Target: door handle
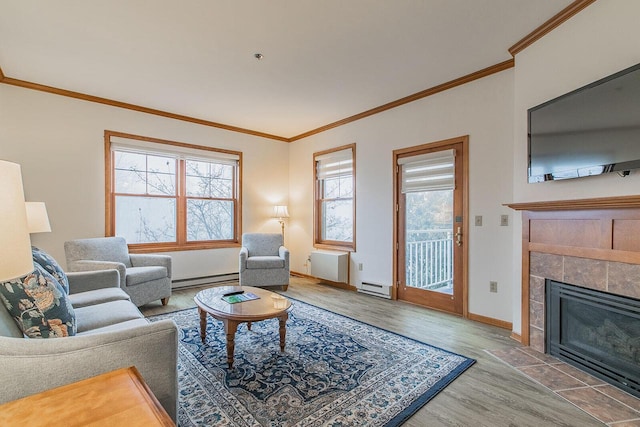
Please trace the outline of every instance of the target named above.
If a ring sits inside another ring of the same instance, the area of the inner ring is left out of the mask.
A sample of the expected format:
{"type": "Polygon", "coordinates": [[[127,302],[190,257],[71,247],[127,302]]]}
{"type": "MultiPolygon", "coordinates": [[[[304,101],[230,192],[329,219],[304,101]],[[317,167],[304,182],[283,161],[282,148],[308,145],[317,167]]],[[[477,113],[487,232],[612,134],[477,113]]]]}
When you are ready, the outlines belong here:
{"type": "Polygon", "coordinates": [[[456,244],[457,246],[461,246],[462,242],[461,237],[462,239],[461,227],[457,227],[457,231],[455,234],[456,240],[456,244]]]}

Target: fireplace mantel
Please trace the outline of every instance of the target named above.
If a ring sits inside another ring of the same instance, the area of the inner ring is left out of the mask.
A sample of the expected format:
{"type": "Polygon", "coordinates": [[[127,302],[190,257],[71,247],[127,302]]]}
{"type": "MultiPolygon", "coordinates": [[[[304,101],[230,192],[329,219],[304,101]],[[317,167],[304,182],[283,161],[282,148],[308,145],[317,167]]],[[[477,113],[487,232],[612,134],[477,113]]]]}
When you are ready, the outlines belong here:
{"type": "Polygon", "coordinates": [[[592,282],[595,277],[599,278],[597,282],[586,286],[604,290],[616,294],[640,298],[640,232],[640,195],[627,196],[519,203],[513,203],[504,205],[522,212],[522,327],[520,336],[513,335],[524,344],[544,352],[543,336],[544,326],[540,320],[541,305],[539,301],[540,290],[545,278],[581,285],[566,275],[592,282]]]}
{"type": "Polygon", "coordinates": [[[640,195],[632,195],[628,196],[624,196],[565,200],[509,203],[503,205],[518,211],[544,211],[567,210],[602,209],[635,208],[640,208],[640,195]]]}

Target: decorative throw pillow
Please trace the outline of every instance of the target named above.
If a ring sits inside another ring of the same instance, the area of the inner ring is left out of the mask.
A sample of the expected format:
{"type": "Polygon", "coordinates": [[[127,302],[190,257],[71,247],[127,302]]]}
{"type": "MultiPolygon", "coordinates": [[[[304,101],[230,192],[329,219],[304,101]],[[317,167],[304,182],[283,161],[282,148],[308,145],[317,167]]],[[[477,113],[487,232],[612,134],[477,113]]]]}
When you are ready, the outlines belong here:
{"type": "Polygon", "coordinates": [[[60,284],[64,290],[67,295],[69,294],[69,284],[68,279],[65,273],[61,267],[54,258],[44,251],[32,245],[32,255],[34,263],[37,263],[53,276],[60,284]]]}
{"type": "Polygon", "coordinates": [[[63,337],[75,335],[77,331],[76,317],[70,302],[60,283],[42,267],[36,263],[34,271],[21,278],[5,282],[0,284],[0,298],[13,318],[26,336],[30,338],[46,338],[63,337]]]}

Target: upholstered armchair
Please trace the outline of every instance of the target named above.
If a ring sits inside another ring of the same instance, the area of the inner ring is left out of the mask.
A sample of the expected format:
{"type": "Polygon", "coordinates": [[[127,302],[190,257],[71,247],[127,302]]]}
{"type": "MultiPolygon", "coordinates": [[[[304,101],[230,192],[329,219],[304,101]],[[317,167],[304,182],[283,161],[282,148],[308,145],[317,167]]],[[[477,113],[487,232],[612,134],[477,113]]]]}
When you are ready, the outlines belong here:
{"type": "Polygon", "coordinates": [[[171,257],[166,255],[144,254],[130,254],[125,239],[121,237],[106,237],[104,238],[92,238],[67,241],[64,245],[68,271],[83,271],[113,269],[118,270],[120,275],[120,287],[130,296],[132,301],[137,307],[159,299],[166,305],[171,295],[171,257]]]}
{"type": "Polygon", "coordinates": [[[283,246],[283,238],[281,234],[256,233],[245,233],[242,237],[242,247],[239,254],[239,277],[241,286],[255,286],[259,287],[274,286],[282,286],[283,291],[287,289],[289,282],[290,267],[289,258],[289,250],[283,246]]]}

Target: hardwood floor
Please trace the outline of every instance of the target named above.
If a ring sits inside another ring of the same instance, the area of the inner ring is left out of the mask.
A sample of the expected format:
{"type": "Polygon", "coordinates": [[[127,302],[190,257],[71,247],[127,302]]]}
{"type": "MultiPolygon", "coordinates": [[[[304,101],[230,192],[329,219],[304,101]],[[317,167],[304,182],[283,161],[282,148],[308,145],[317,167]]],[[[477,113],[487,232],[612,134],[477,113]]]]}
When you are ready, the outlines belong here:
{"type": "MultiPolygon", "coordinates": [[[[476,364],[449,385],[405,423],[406,427],[443,426],[536,426],[604,426],[600,422],[546,388],[531,380],[485,351],[515,348],[521,345],[509,337],[510,331],[479,323],[398,301],[392,301],[340,289],[303,278],[292,277],[285,295],[379,327],[477,360],[476,364]]],[[[140,308],[147,316],[196,306],[192,297],[205,286],[174,291],[167,307],[157,302],[140,308]]]]}

